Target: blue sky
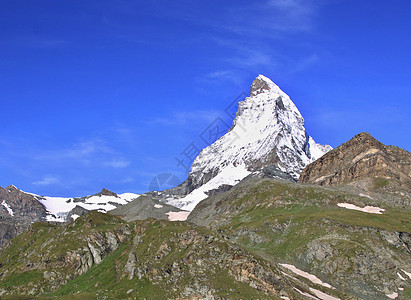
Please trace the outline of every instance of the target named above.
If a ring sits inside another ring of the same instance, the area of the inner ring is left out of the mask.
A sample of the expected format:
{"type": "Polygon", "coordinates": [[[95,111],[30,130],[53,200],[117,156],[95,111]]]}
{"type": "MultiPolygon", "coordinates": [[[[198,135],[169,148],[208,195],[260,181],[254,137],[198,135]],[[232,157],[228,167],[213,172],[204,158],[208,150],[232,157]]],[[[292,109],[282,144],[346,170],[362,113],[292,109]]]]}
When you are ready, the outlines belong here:
{"type": "Polygon", "coordinates": [[[0,8],[0,169],[0,186],[15,185],[21,189],[42,195],[63,196],[79,196],[96,193],[103,187],[119,192],[147,192],[152,178],[161,173],[173,174],[181,181],[187,176],[184,168],[177,166],[176,158],[192,141],[199,149],[207,145],[198,137],[208,125],[219,116],[227,122],[232,122],[223,110],[242,93],[248,93],[250,84],[259,73],[268,76],[290,96],[305,118],[307,131],[318,142],[338,146],[360,132],[367,131],[382,142],[411,150],[410,127],[411,42],[409,33],[411,6],[410,1],[276,0],[253,1],[29,1],[1,1],[0,8]]]}

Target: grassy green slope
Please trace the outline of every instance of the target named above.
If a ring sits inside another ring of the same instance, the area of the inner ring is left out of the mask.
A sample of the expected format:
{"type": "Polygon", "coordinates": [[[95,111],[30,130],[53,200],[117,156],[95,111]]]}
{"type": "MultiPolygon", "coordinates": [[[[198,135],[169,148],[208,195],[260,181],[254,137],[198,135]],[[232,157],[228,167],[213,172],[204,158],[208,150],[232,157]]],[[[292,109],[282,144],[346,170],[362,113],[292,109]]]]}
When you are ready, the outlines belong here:
{"type": "Polygon", "coordinates": [[[235,299],[278,299],[282,296],[298,299],[298,293],[293,289],[294,285],[303,291],[308,291],[312,285],[302,282],[291,283],[278,266],[233,244],[224,237],[207,229],[180,222],[176,222],[149,220],[126,223],[116,217],[92,212],[79,218],[72,224],[65,226],[55,226],[43,223],[33,224],[30,229],[10,242],[2,251],[0,257],[0,292],[6,300],[21,295],[32,295],[40,299],[132,299],[164,299],[217,297],[235,299]],[[102,260],[97,262],[94,256],[90,265],[91,254],[90,245],[100,253],[102,260]],[[116,236],[117,243],[108,243],[116,236]]]}

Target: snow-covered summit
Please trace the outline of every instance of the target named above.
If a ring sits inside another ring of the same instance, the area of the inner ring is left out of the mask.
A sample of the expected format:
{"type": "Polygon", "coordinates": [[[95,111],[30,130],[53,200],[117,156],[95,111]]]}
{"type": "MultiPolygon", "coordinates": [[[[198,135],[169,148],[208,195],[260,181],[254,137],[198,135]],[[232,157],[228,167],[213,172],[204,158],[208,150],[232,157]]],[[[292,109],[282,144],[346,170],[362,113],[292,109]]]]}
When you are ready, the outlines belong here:
{"type": "MultiPolygon", "coordinates": [[[[184,198],[169,203],[184,209],[191,209],[195,206],[193,202],[198,202],[202,200],[194,200],[192,194],[197,190],[220,174],[226,174],[225,169],[229,168],[230,181],[227,177],[227,183],[219,176],[219,184],[232,184],[232,173],[242,174],[237,182],[251,172],[256,171],[268,166],[276,166],[282,171],[289,174],[296,180],[304,167],[333,148],[318,144],[306,133],[303,117],[288,95],[283,92],[278,86],[265,76],[259,75],[253,82],[250,89],[250,96],[243,101],[239,102],[237,114],[230,131],[206,148],[202,150],[193,162],[187,182],[187,192],[192,192],[186,197],[190,203],[184,204],[184,198]],[[244,173],[244,165],[247,171],[244,173]]],[[[214,183],[212,188],[216,188],[214,183]]]]}
{"type": "Polygon", "coordinates": [[[251,85],[250,97],[239,103],[238,111],[231,130],[207,148],[203,149],[192,165],[191,174],[196,174],[195,178],[197,182],[201,181],[200,173],[218,173],[227,166],[245,164],[250,171],[267,165],[276,164],[283,171],[298,179],[299,174],[306,165],[331,150],[330,146],[322,146],[316,143],[305,131],[303,117],[288,95],[284,93],[281,89],[265,76],[259,75],[251,85]]]}
{"type": "Polygon", "coordinates": [[[275,92],[279,94],[282,92],[280,88],[270,79],[260,74],[253,82],[250,89],[250,95],[252,96],[256,96],[257,94],[265,92],[270,90],[272,93],[275,92]]]}

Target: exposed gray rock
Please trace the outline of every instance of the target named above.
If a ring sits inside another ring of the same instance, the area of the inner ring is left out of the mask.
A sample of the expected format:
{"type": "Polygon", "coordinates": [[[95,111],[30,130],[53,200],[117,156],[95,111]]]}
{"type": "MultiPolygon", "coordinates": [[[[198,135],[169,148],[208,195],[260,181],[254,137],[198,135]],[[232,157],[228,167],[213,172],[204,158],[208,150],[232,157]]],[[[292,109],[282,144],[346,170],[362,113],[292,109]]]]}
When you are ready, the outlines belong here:
{"type": "Polygon", "coordinates": [[[177,212],[181,211],[181,210],[173,206],[165,204],[146,195],[144,195],[130,202],[125,205],[108,212],[110,214],[115,215],[120,217],[127,221],[144,220],[149,218],[153,218],[161,220],[167,220],[169,216],[165,213],[172,212],[177,212]]]}
{"type": "Polygon", "coordinates": [[[26,230],[32,222],[44,221],[47,214],[45,207],[39,202],[36,196],[21,191],[14,186],[12,185],[5,188],[0,187],[0,247],[9,240],[26,230]]]}
{"type": "Polygon", "coordinates": [[[127,262],[125,266],[125,271],[129,276],[128,275],[129,280],[133,279],[133,276],[134,278],[136,271],[136,267],[135,267],[137,260],[137,258],[135,254],[136,253],[130,252],[127,262]]]}

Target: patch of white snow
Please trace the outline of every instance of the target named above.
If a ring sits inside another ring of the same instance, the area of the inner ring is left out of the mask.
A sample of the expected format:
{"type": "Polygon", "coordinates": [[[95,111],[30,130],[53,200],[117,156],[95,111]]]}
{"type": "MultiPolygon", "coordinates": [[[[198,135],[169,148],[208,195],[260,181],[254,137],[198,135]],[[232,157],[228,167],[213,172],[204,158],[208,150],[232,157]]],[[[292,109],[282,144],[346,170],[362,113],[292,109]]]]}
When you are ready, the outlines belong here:
{"type": "Polygon", "coordinates": [[[189,211],[171,212],[171,211],[165,214],[168,215],[168,219],[171,221],[185,221],[190,213],[189,211]]]}
{"type": "Polygon", "coordinates": [[[167,199],[166,203],[187,211],[192,211],[199,202],[207,198],[208,196],[206,192],[216,189],[223,185],[231,185],[233,186],[243,179],[251,173],[247,170],[245,165],[242,164],[237,166],[231,165],[224,168],[220,173],[205,184],[191,192],[191,193],[184,197],[179,199],[167,199]]]}
{"type": "Polygon", "coordinates": [[[311,295],[311,294],[304,292],[303,292],[300,290],[294,287],[292,288],[302,295],[311,299],[319,300],[318,299],[318,298],[311,295]]]}
{"type": "Polygon", "coordinates": [[[353,204],[347,203],[338,203],[337,205],[340,207],[348,209],[355,210],[368,213],[378,214],[382,214],[383,210],[384,211],[386,210],[378,207],[370,206],[366,206],[362,208],[353,204]]]}
{"type": "Polygon", "coordinates": [[[313,288],[310,288],[310,291],[316,295],[319,299],[324,300],[340,300],[340,298],[337,298],[327,294],[323,292],[313,288]]]}
{"type": "Polygon", "coordinates": [[[406,281],[406,277],[405,279],[398,271],[397,274],[398,276],[401,280],[406,281]]]}
{"type": "Polygon", "coordinates": [[[390,294],[385,295],[389,298],[392,299],[396,299],[398,297],[398,293],[394,292],[390,294]]]}
{"type": "Polygon", "coordinates": [[[292,265],[288,264],[279,264],[282,266],[288,269],[294,273],[307,279],[316,284],[329,288],[334,289],[330,284],[322,282],[319,278],[314,275],[311,274],[301,270],[292,265]]]}
{"type": "Polygon", "coordinates": [[[408,272],[402,269],[401,270],[411,279],[411,273],[408,272]]]}
{"type": "Polygon", "coordinates": [[[14,216],[14,213],[10,206],[4,201],[6,200],[3,200],[2,205],[7,211],[9,215],[14,216]]]}
{"type": "Polygon", "coordinates": [[[371,196],[361,193],[360,192],[359,196],[364,197],[371,199],[373,199],[371,196]]]}
{"type": "Polygon", "coordinates": [[[158,208],[156,209],[161,208],[163,207],[163,205],[157,204],[156,204],[155,203],[154,208],[158,208]]]}
{"type": "Polygon", "coordinates": [[[76,214],[72,214],[71,217],[74,221],[75,220],[80,217],[80,216],[76,214]]]}
{"type": "Polygon", "coordinates": [[[309,145],[309,148],[311,156],[311,160],[314,161],[316,160],[331,150],[332,150],[332,147],[328,145],[325,145],[317,144],[311,136],[310,136],[308,141],[309,145]]]}

